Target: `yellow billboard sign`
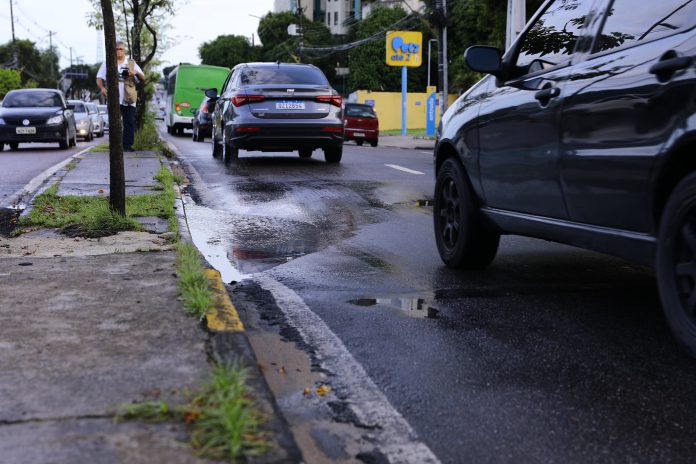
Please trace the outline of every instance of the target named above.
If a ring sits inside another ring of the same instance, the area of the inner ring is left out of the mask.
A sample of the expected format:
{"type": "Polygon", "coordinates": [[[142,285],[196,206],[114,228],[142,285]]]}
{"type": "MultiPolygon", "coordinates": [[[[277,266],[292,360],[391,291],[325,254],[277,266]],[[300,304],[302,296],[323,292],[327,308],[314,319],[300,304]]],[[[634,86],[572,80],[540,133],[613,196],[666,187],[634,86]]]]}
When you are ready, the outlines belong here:
{"type": "Polygon", "coordinates": [[[413,31],[388,31],[386,37],[386,64],[390,66],[396,66],[419,67],[422,63],[422,33],[413,31]]]}

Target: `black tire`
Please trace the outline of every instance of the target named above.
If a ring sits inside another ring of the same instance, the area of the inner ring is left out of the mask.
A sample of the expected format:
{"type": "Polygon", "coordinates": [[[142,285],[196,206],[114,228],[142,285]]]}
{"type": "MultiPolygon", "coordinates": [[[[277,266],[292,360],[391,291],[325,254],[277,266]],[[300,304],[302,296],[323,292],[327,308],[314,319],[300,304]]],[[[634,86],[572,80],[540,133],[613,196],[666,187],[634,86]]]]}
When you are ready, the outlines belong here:
{"type": "Polygon", "coordinates": [[[18,149],[19,143],[20,142],[11,142],[7,145],[9,145],[10,150],[15,151],[18,149]]]}
{"type": "Polygon", "coordinates": [[[166,126],[167,128],[167,133],[171,135],[173,135],[173,133],[172,126],[168,126],[170,125],[166,126]]]}
{"type": "Polygon", "coordinates": [[[199,134],[201,133],[199,133],[196,140],[199,142],[205,142],[205,137],[201,135],[199,134]]]}
{"type": "Polygon", "coordinates": [[[69,145],[71,147],[75,147],[77,144],[77,137],[76,130],[73,134],[73,136],[70,140],[69,145]]]}
{"type": "Polygon", "coordinates": [[[323,148],[325,160],[328,164],[329,163],[335,164],[340,162],[342,158],[342,146],[337,147],[327,148],[323,148]]]}
{"type": "Polygon", "coordinates": [[[222,154],[222,146],[220,143],[216,141],[214,137],[212,139],[212,156],[215,158],[219,158],[222,154]]]}
{"type": "Polygon", "coordinates": [[[314,150],[308,149],[300,149],[299,152],[299,157],[304,159],[311,158],[313,151],[314,150]]]}
{"type": "Polygon", "coordinates": [[[224,145],[224,160],[226,163],[233,162],[237,162],[239,155],[239,149],[234,146],[227,141],[224,145]]]}
{"type": "Polygon", "coordinates": [[[359,146],[362,146],[363,144],[363,140],[356,140],[356,144],[359,146]]]}
{"type": "Polygon", "coordinates": [[[370,141],[370,145],[373,147],[377,147],[378,145],[378,139],[374,139],[370,141]]]}
{"type": "Polygon", "coordinates": [[[64,137],[64,139],[59,142],[59,147],[64,150],[68,149],[70,146],[70,142],[69,129],[66,129],[64,137]]]}
{"type": "Polygon", "coordinates": [[[198,140],[195,127],[194,126],[192,133],[192,140],[195,141],[193,142],[198,141],[198,140]]]}
{"type": "Polygon", "coordinates": [[[660,296],[665,316],[676,339],[692,357],[696,357],[696,173],[692,173],[682,180],[676,187],[670,196],[664,209],[660,220],[655,268],[660,296]]]}
{"type": "Polygon", "coordinates": [[[457,160],[450,158],[445,161],[438,172],[435,189],[434,208],[433,213],[436,242],[441,259],[448,267],[457,268],[480,269],[485,268],[494,259],[498,249],[500,234],[486,227],[470,184],[461,165],[457,160]]]}

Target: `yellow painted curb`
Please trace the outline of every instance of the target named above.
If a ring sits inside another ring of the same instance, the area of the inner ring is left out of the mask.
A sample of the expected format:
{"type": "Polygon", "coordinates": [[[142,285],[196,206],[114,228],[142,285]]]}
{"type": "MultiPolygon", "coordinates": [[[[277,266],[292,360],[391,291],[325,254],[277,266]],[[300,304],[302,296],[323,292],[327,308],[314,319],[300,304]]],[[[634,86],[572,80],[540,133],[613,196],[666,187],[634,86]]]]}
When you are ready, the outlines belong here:
{"type": "Polygon", "coordinates": [[[233,304],[232,303],[221,279],[220,273],[216,270],[212,269],[206,269],[205,272],[210,282],[213,293],[214,302],[213,306],[206,315],[207,319],[207,325],[209,329],[217,332],[232,331],[244,331],[244,327],[233,304]]]}

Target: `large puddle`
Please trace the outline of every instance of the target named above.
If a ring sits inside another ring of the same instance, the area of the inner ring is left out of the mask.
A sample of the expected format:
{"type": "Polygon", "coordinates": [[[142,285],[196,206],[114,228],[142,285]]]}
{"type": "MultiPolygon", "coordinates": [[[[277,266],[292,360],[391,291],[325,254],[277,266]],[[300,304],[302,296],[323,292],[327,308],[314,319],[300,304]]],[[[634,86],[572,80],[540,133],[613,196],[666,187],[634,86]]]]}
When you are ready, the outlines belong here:
{"type": "Polygon", "coordinates": [[[359,306],[368,307],[381,307],[394,308],[399,310],[410,317],[436,319],[440,319],[440,310],[434,307],[426,300],[422,298],[359,298],[357,299],[349,300],[348,303],[359,306]]]}

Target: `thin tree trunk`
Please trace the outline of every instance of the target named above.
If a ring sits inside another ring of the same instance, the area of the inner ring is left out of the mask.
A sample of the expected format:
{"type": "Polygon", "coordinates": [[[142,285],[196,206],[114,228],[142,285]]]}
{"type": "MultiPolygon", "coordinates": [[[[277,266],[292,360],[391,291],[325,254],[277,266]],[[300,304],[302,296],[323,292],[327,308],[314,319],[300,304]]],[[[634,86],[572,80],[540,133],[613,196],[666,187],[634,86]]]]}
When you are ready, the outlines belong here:
{"type": "Polygon", "coordinates": [[[110,190],[109,203],[112,210],[122,216],[126,216],[125,195],[125,180],[122,133],[123,129],[120,111],[118,78],[117,71],[116,42],[116,34],[111,0],[100,0],[103,14],[106,57],[107,105],[110,123],[109,144],[110,176],[110,190]]]}

